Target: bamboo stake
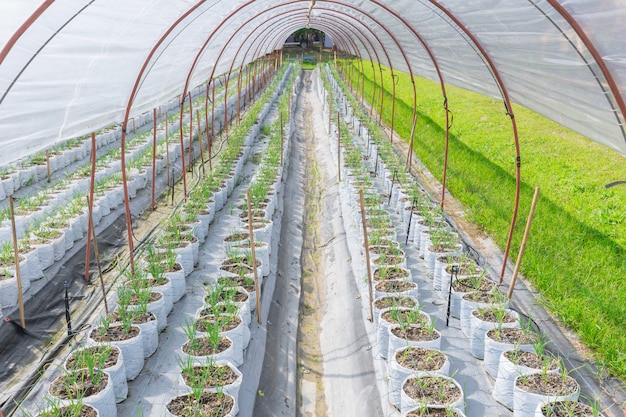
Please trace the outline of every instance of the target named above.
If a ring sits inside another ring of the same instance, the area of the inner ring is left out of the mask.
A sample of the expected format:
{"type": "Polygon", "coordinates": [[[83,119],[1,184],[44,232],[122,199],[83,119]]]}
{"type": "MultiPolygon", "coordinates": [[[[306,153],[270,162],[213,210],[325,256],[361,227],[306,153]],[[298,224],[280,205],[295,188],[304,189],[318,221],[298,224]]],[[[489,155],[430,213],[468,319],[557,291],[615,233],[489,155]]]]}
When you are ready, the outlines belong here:
{"type": "Polygon", "coordinates": [[[50,183],[51,181],[51,166],[50,159],[49,150],[46,150],[45,154],[46,156],[47,174],[47,182],[50,183]]]}
{"type": "Polygon", "coordinates": [[[196,116],[198,128],[198,138],[200,153],[200,158],[203,176],[206,176],[205,168],[204,163],[203,149],[202,142],[201,121],[198,112],[196,112],[196,116]]]}
{"type": "Polygon", "coordinates": [[[205,130],[207,138],[207,150],[208,148],[210,139],[209,132],[209,117],[208,119],[209,111],[208,106],[209,96],[210,90],[209,92],[210,86],[210,82],[208,82],[207,85],[205,96],[205,130]]]}
{"type": "MultiPolygon", "coordinates": [[[[215,122],[215,83],[213,83],[212,91],[211,112],[211,143],[215,137],[215,128],[214,130],[215,122]]],[[[210,146],[209,149],[211,149],[210,146]]]]}
{"type": "MultiPolygon", "coordinates": [[[[151,194],[152,192],[151,199],[151,204],[152,210],[155,210],[155,190],[156,168],[156,163],[157,141],[157,111],[155,107],[153,110],[153,143],[152,166],[152,173],[151,194]]],[[[94,236],[95,239],[95,233],[94,236]]]]}
{"type": "Polygon", "coordinates": [[[280,161],[281,167],[283,164],[283,152],[284,148],[283,139],[283,114],[281,110],[280,117],[280,161]]]}
{"type": "Polygon", "coordinates": [[[225,140],[228,141],[229,137],[229,129],[228,108],[228,81],[225,73],[224,78],[224,86],[225,84],[224,93],[224,128],[225,140]]]}
{"type": "Polygon", "coordinates": [[[209,167],[211,173],[212,171],[212,137],[208,145],[208,151],[209,167]]]}
{"type": "Polygon", "coordinates": [[[19,254],[15,218],[13,194],[8,195],[9,201],[10,214],[12,227],[12,236],[14,249],[15,269],[16,277],[18,288],[18,299],[20,319],[21,327],[25,329],[26,327],[25,323],[24,306],[21,275],[20,269],[19,254]]]}
{"type": "MultiPolygon", "coordinates": [[[[90,219],[89,224],[90,222],[91,232],[93,236],[94,245],[94,249],[98,271],[103,297],[106,315],[110,314],[109,313],[108,302],[106,296],[106,290],[104,282],[100,259],[98,246],[96,232],[94,222],[90,219]]],[[[91,205],[90,200],[87,196],[88,205],[91,205]]]]}
{"type": "MultiPolygon", "coordinates": [[[[184,136],[183,122],[184,110],[184,105],[185,97],[184,95],[180,97],[180,101],[179,106],[180,106],[179,119],[179,135],[181,154],[181,173],[183,181],[183,199],[186,200],[187,194],[187,187],[186,174],[185,159],[184,136]]],[[[173,185],[174,180],[171,184],[173,185]]],[[[172,198],[173,200],[173,193],[172,198]]]]}
{"type": "Polygon", "coordinates": [[[329,126],[328,130],[330,134],[331,130],[332,127],[331,125],[332,117],[332,111],[333,95],[332,91],[333,90],[329,91],[329,126]]]}
{"type": "Polygon", "coordinates": [[[364,239],[364,246],[366,258],[366,264],[368,279],[368,287],[370,302],[369,304],[370,308],[370,316],[369,321],[373,322],[374,319],[373,314],[373,293],[372,282],[371,265],[367,232],[366,217],[364,201],[363,190],[360,188],[359,193],[360,206],[361,212],[363,233],[364,239]]]}
{"type": "Polygon", "coordinates": [[[338,178],[339,183],[341,180],[341,152],[340,154],[341,146],[341,138],[340,119],[340,115],[338,111],[337,113],[337,122],[338,132],[337,139],[338,137],[337,144],[337,150],[338,178]]]}
{"type": "Polygon", "coordinates": [[[86,247],[86,254],[85,271],[84,280],[89,281],[90,256],[91,254],[91,234],[93,219],[92,215],[93,211],[93,205],[91,202],[93,202],[95,183],[95,168],[97,155],[96,154],[96,148],[95,133],[92,133],[91,171],[90,181],[90,185],[88,211],[88,225],[86,247]]]}
{"type": "Polygon", "coordinates": [[[168,113],[166,110],[165,119],[165,134],[166,156],[166,160],[167,182],[168,187],[170,184],[170,169],[169,148],[169,134],[168,117],[168,113]]]}
{"type": "Polygon", "coordinates": [[[507,297],[510,301],[513,292],[519,270],[525,250],[526,245],[528,237],[531,227],[538,198],[539,192],[539,187],[536,187],[529,215],[524,233],[522,242],[513,274],[507,297]]]}
{"type": "Polygon", "coordinates": [[[256,302],[257,316],[258,323],[261,324],[262,322],[261,315],[260,292],[261,291],[258,280],[258,275],[256,261],[255,245],[254,240],[252,217],[251,197],[249,189],[246,192],[247,198],[248,220],[250,240],[251,251],[252,259],[252,264],[254,277],[256,302]]]}
{"type": "Polygon", "coordinates": [[[237,126],[241,125],[240,124],[241,118],[241,76],[242,72],[241,71],[241,67],[240,67],[238,75],[237,88],[238,92],[237,99],[237,126]]]}

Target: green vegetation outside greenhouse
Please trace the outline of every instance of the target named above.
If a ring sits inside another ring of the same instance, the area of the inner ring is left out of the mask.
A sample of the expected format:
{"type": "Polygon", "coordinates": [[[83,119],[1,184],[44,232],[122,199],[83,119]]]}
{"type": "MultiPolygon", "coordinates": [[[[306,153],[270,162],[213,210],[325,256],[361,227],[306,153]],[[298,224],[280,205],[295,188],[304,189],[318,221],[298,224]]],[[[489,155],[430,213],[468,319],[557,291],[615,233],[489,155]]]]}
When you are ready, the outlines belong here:
{"type": "MultiPolygon", "coordinates": [[[[542,188],[522,267],[522,273],[541,293],[542,301],[593,350],[600,370],[626,379],[626,287],[623,282],[626,264],[626,187],[606,189],[605,184],[626,177],[626,167],[623,156],[518,105],[513,105],[520,138],[522,183],[520,213],[511,250],[513,257],[518,251],[535,186],[542,188]]],[[[490,234],[501,247],[505,247],[513,211],[515,182],[515,150],[511,124],[502,101],[457,88],[447,86],[448,103],[453,116],[450,139],[450,154],[447,186],[451,193],[465,205],[467,218],[490,234]]],[[[442,178],[445,137],[445,125],[442,93],[438,83],[415,77],[418,94],[418,120],[415,137],[415,153],[438,180],[442,178]]],[[[407,73],[396,73],[395,131],[407,141],[411,134],[413,96],[410,77],[407,73]]],[[[365,98],[372,99],[375,80],[380,91],[380,78],[378,70],[374,78],[371,63],[353,61],[354,69],[346,65],[346,75],[352,75],[355,88],[361,68],[365,73],[365,98]]],[[[385,90],[383,120],[389,125],[391,121],[392,85],[391,71],[385,67],[383,71],[385,90]]],[[[374,106],[380,108],[378,93],[374,106]]]]}

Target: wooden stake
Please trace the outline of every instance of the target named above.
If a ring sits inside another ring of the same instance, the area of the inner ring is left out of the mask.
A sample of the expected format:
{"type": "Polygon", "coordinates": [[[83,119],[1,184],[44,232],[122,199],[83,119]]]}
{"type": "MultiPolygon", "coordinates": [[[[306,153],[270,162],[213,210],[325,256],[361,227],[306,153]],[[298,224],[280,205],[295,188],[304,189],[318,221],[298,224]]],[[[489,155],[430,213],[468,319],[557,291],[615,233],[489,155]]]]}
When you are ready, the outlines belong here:
{"type": "Polygon", "coordinates": [[[169,188],[170,182],[170,169],[169,148],[169,132],[168,117],[168,113],[166,110],[165,119],[165,134],[166,156],[166,161],[167,181],[167,185],[169,188]]]}
{"type": "Polygon", "coordinates": [[[237,126],[241,125],[240,124],[241,118],[241,76],[242,72],[241,71],[241,67],[240,67],[238,75],[237,88],[238,92],[237,99],[237,126]]]}
{"type": "Polygon", "coordinates": [[[369,321],[373,322],[374,319],[373,314],[373,293],[372,282],[371,265],[369,249],[369,243],[367,234],[366,215],[364,201],[363,190],[360,188],[359,193],[360,206],[361,212],[363,233],[364,239],[364,246],[366,258],[366,265],[368,277],[368,287],[370,302],[370,317],[369,321]]]}
{"type": "Polygon", "coordinates": [[[280,161],[281,167],[283,164],[283,151],[284,147],[283,140],[283,114],[281,110],[280,117],[280,161]]]}
{"type": "MultiPolygon", "coordinates": [[[[213,83],[212,91],[211,112],[211,143],[215,137],[215,128],[214,130],[215,122],[215,83],[213,83]]],[[[211,146],[209,146],[209,151],[211,148],[211,146]]]]}
{"type": "MultiPolygon", "coordinates": [[[[152,166],[152,177],[151,190],[152,194],[151,199],[151,204],[152,210],[155,210],[155,190],[156,168],[156,163],[157,141],[157,111],[155,107],[153,110],[153,143],[152,166]]],[[[95,232],[94,237],[95,239],[95,232]]]]}
{"type": "Polygon", "coordinates": [[[328,130],[330,134],[331,130],[332,127],[331,125],[332,117],[332,111],[333,107],[332,106],[333,100],[333,96],[332,89],[329,93],[329,126],[328,130]]]}
{"type": "Polygon", "coordinates": [[[12,228],[12,236],[14,248],[15,269],[16,277],[18,288],[18,300],[20,319],[21,327],[25,329],[26,327],[25,323],[24,308],[24,304],[22,288],[22,283],[20,270],[19,253],[17,236],[15,219],[14,208],[14,203],[13,196],[12,194],[8,196],[9,200],[10,213],[12,228]]]}
{"type": "Polygon", "coordinates": [[[95,173],[96,159],[97,157],[96,152],[96,148],[95,133],[92,133],[91,173],[90,180],[90,188],[88,202],[89,200],[88,211],[88,227],[87,231],[86,252],[85,272],[84,279],[85,281],[89,281],[89,274],[90,262],[91,250],[90,246],[91,242],[91,233],[93,220],[93,205],[91,202],[93,202],[95,183],[95,173]]]}
{"type": "Polygon", "coordinates": [[[255,290],[256,301],[257,317],[258,323],[261,324],[262,323],[261,314],[260,291],[261,291],[258,280],[258,275],[256,261],[255,245],[254,240],[252,217],[251,197],[249,189],[246,192],[247,198],[248,220],[249,227],[250,241],[252,260],[253,274],[254,272],[255,290]]]}
{"type": "Polygon", "coordinates": [[[513,292],[519,270],[525,250],[526,245],[528,237],[531,227],[538,198],[539,192],[539,187],[536,187],[529,215],[524,233],[522,242],[513,274],[507,297],[510,301],[513,292]]]}
{"type": "Polygon", "coordinates": [[[200,158],[203,175],[204,176],[206,176],[205,168],[204,163],[203,149],[202,142],[201,121],[198,112],[196,112],[196,116],[198,128],[198,138],[200,153],[200,158]]]}
{"type": "Polygon", "coordinates": [[[45,155],[46,155],[47,173],[47,181],[48,183],[51,182],[51,166],[50,159],[49,150],[46,150],[45,155]]]}
{"type": "Polygon", "coordinates": [[[338,167],[338,180],[340,183],[341,179],[341,152],[340,154],[341,146],[341,138],[340,119],[340,115],[338,111],[337,113],[337,122],[338,132],[337,139],[338,137],[337,143],[337,147],[338,167]]]}
{"type": "MultiPolygon", "coordinates": [[[[106,296],[106,292],[101,265],[97,240],[96,232],[94,222],[90,219],[91,232],[93,236],[94,245],[94,249],[98,271],[103,297],[105,307],[105,311],[108,316],[109,313],[108,302],[106,296]]],[[[89,197],[87,197],[88,205],[90,205],[89,197]]]]}

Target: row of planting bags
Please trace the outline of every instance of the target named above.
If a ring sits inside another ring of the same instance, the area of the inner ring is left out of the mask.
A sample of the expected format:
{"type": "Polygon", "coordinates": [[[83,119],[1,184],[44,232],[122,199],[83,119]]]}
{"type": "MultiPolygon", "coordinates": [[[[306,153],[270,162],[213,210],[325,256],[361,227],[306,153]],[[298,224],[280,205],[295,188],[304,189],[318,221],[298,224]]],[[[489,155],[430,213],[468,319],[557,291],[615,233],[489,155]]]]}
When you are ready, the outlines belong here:
{"type": "MultiPolygon", "coordinates": [[[[187,341],[181,348],[181,385],[185,394],[173,396],[163,411],[166,416],[187,416],[198,410],[193,405],[202,394],[203,401],[221,402],[221,416],[235,416],[239,412],[239,392],[244,377],[238,368],[245,362],[245,352],[250,340],[250,322],[255,319],[254,313],[260,314],[257,305],[263,285],[263,279],[270,274],[270,256],[277,250],[278,240],[273,237],[280,234],[281,216],[275,214],[282,203],[283,175],[286,165],[280,166],[270,156],[281,138],[274,134],[266,146],[261,162],[247,187],[248,191],[261,181],[267,181],[268,192],[257,200],[252,198],[252,211],[248,213],[248,201],[244,194],[232,204],[229,213],[221,216],[220,221],[230,232],[222,241],[222,250],[217,252],[218,272],[206,277],[204,303],[197,311],[185,330],[187,341]],[[210,382],[199,377],[195,386],[190,375],[200,375],[211,374],[210,382]],[[252,229],[254,245],[254,259],[252,255],[252,242],[248,215],[252,220],[252,229]],[[219,398],[219,392],[228,394],[219,398]],[[178,408],[173,404],[186,404],[178,408]],[[208,344],[211,348],[205,349],[208,344]]],[[[292,66],[278,88],[282,92],[291,81],[292,66]]],[[[294,117],[289,117],[290,122],[281,134],[289,137],[293,127],[291,121],[294,117]]],[[[287,161],[290,148],[288,140],[283,149],[283,161],[287,161]]],[[[292,94],[284,94],[281,101],[291,100],[292,94]]],[[[275,96],[268,106],[277,101],[275,96]]]]}
{"type": "MultiPolygon", "coordinates": [[[[117,415],[116,404],[127,399],[128,389],[127,381],[134,380],[142,371],[145,359],[153,355],[157,350],[159,342],[158,334],[167,327],[167,318],[173,307],[186,293],[186,280],[199,262],[199,250],[207,235],[215,214],[225,206],[239,180],[243,178],[242,173],[246,161],[249,157],[251,148],[260,135],[259,125],[255,123],[243,141],[238,156],[233,160],[230,169],[221,167],[220,171],[227,173],[218,190],[205,200],[205,210],[192,221],[184,223],[186,217],[184,213],[180,216],[184,224],[180,224],[181,229],[188,228],[194,238],[187,244],[174,249],[177,267],[164,273],[165,283],[150,288],[150,293],[158,296],[147,304],[149,319],[133,321],[132,328],[138,328],[137,332],[124,332],[122,322],[111,322],[106,315],[97,320],[89,331],[85,343],[86,347],[79,347],[71,352],[65,362],[66,370],[57,380],[63,380],[73,369],[67,366],[68,361],[76,363],[84,351],[94,352],[109,349],[114,353],[115,362],[103,368],[109,382],[99,393],[81,398],[61,399],[51,394],[51,387],[47,393],[46,404],[53,404],[49,409],[76,404],[85,404],[94,408],[102,416],[113,417],[117,415]],[[120,335],[119,340],[110,340],[114,335],[120,335]],[[122,337],[122,333],[129,333],[128,337],[122,337]]],[[[224,310],[224,314],[228,314],[232,306],[237,308],[236,316],[240,319],[242,325],[219,333],[220,339],[229,339],[230,345],[224,354],[201,357],[186,352],[193,346],[186,342],[179,353],[181,368],[187,370],[187,376],[191,375],[191,381],[195,378],[193,367],[211,364],[222,372],[226,372],[225,367],[231,370],[236,380],[219,388],[205,390],[214,393],[226,393],[234,399],[233,408],[228,415],[237,415],[237,396],[241,380],[241,373],[235,368],[243,363],[243,352],[249,339],[250,312],[255,309],[253,293],[249,295],[242,285],[228,290],[239,300],[242,296],[248,301],[220,302],[221,305],[229,304],[224,310]]],[[[293,68],[289,67],[283,78],[273,85],[275,90],[257,115],[256,120],[264,120],[273,105],[284,90],[293,68]]],[[[269,273],[269,250],[260,250],[259,279],[269,273]]],[[[274,192],[267,197],[274,202],[266,211],[272,216],[282,177],[282,167],[276,177],[274,192]]],[[[246,249],[238,246],[241,242],[224,242],[224,247],[231,252],[245,255],[246,249]]],[[[197,327],[197,320],[193,323],[194,332],[188,335],[197,340],[207,336],[208,332],[197,327]]],[[[136,268],[150,272],[150,255],[138,260],[136,268]]],[[[166,256],[166,249],[160,246],[158,234],[154,241],[155,258],[166,256]]],[[[194,385],[181,373],[181,388],[187,394],[195,390],[186,384],[194,385]]],[[[259,230],[258,240],[266,242],[266,249],[273,247],[278,242],[269,242],[259,230]]],[[[216,283],[207,293],[207,306],[198,311],[197,319],[208,306],[216,283]]],[[[221,271],[220,277],[233,277],[229,272],[221,271]]],[[[164,415],[177,415],[164,410],[164,415]]],[[[142,272],[149,280],[151,274],[142,272]]],[[[132,285],[125,281],[122,286],[132,285]]],[[[173,396],[181,393],[178,389],[173,396]]],[[[112,317],[120,315],[114,312],[112,317]]]]}
{"type": "MultiPolygon", "coordinates": [[[[547,416],[557,408],[585,409],[590,407],[577,402],[580,390],[578,383],[569,375],[559,359],[544,351],[545,341],[520,321],[518,313],[508,308],[508,300],[475,262],[463,253],[460,238],[424,192],[409,183],[398,183],[398,166],[403,162],[381,160],[378,147],[388,145],[375,143],[373,136],[353,111],[342,90],[327,66],[326,75],[344,122],[351,123],[358,135],[342,136],[342,177],[350,194],[352,216],[344,216],[346,230],[356,230],[358,243],[350,247],[352,258],[362,262],[352,262],[363,300],[370,300],[361,280],[367,271],[359,269],[358,265],[365,265],[359,190],[365,194],[367,224],[370,241],[371,272],[373,277],[374,319],[378,327],[374,352],[387,360],[385,375],[388,381],[389,401],[405,416],[427,416],[430,410],[445,408],[452,415],[464,415],[464,400],[462,387],[450,375],[449,359],[440,351],[441,337],[427,313],[419,311],[418,288],[407,265],[405,254],[398,242],[402,241],[416,249],[433,281],[433,288],[442,298],[443,309],[450,303],[450,316],[460,319],[462,332],[469,338],[472,356],[482,360],[485,372],[495,380],[492,394],[496,400],[514,412],[515,417],[547,416]],[[441,395],[443,389],[428,393],[436,383],[450,390],[445,402],[441,395]],[[543,390],[562,382],[562,387],[555,392],[543,390]],[[419,362],[426,357],[430,364],[425,368],[419,362]],[[362,161],[356,164],[355,152],[361,154],[362,161]],[[392,221],[391,213],[400,218],[396,223],[392,221]],[[541,385],[537,393],[529,387],[541,385]],[[368,179],[374,172],[381,178],[368,179]]],[[[319,95],[325,97],[326,93],[320,90],[319,95]]]]}
{"type": "MultiPolygon", "coordinates": [[[[20,252],[20,273],[23,293],[28,300],[31,283],[45,277],[47,269],[60,260],[73,248],[74,244],[85,237],[88,229],[88,212],[87,199],[90,183],[90,177],[82,177],[75,173],[37,193],[37,197],[44,203],[29,214],[15,216],[16,230],[20,252]]],[[[95,177],[96,185],[115,177],[115,185],[98,191],[95,195],[92,216],[95,227],[114,210],[124,205],[124,194],[121,182],[121,163],[118,158],[122,128],[116,128],[95,136],[97,147],[107,154],[99,156],[95,177]]],[[[149,155],[150,162],[146,165],[131,169],[128,179],[129,199],[135,198],[138,192],[147,188],[152,181],[152,130],[128,140],[127,144],[128,152],[126,156],[127,163],[149,155]]],[[[7,315],[17,306],[18,289],[12,257],[7,267],[2,268],[0,279],[0,317],[4,308],[7,315]]],[[[165,151],[165,120],[157,125],[158,156],[156,160],[156,175],[162,174],[168,163],[164,156],[169,155],[169,165],[174,166],[181,157],[180,145],[174,141],[165,151]]],[[[90,166],[91,140],[84,140],[81,146],[58,155],[59,169],[66,169],[73,164],[90,166]]],[[[4,219],[0,228],[0,243],[10,246],[12,256],[12,229],[10,219],[4,219]]],[[[167,129],[170,138],[178,136],[177,123],[167,129]]],[[[153,118],[147,116],[138,119],[142,123],[149,124],[153,118]]],[[[237,96],[229,99],[229,106],[237,106],[237,96]]],[[[222,105],[216,112],[216,117],[220,117],[224,110],[222,105]]],[[[22,201],[34,198],[23,196],[22,201]]],[[[186,153],[190,147],[187,141],[186,153]]],[[[41,180],[39,184],[45,184],[45,180],[41,180]]],[[[183,118],[188,123],[189,117],[183,118]]],[[[200,124],[204,129],[204,121],[200,124]]]]}

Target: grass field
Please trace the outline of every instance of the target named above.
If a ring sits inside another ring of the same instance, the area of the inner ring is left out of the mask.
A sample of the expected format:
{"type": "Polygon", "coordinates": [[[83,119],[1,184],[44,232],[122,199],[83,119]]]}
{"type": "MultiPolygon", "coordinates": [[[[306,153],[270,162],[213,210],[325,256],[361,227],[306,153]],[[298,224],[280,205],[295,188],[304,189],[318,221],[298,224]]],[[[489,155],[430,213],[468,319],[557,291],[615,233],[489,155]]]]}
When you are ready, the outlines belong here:
{"type": "MultiPolygon", "coordinates": [[[[599,367],[626,380],[626,186],[605,190],[605,184],[618,179],[626,179],[626,158],[520,106],[514,106],[521,144],[522,196],[519,218],[511,251],[513,260],[518,251],[535,186],[542,188],[533,225],[522,265],[522,272],[541,293],[543,302],[593,350],[599,367]]],[[[451,132],[448,188],[467,208],[468,219],[479,225],[494,238],[501,247],[505,246],[513,210],[515,183],[515,151],[511,123],[502,102],[448,85],[448,102],[453,115],[451,132]]],[[[441,181],[445,138],[443,100],[439,84],[416,77],[418,96],[418,120],[415,145],[416,154],[434,175],[441,181]]],[[[397,76],[395,129],[406,141],[410,137],[413,96],[409,74],[397,76]]],[[[391,82],[390,70],[383,71],[385,91],[383,119],[389,126],[391,119],[391,82]]],[[[365,74],[365,97],[371,99],[374,87],[371,67],[368,62],[363,66],[365,74]]],[[[355,77],[361,67],[355,63],[355,77]]],[[[380,84],[378,73],[375,80],[380,84]]]]}

